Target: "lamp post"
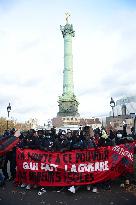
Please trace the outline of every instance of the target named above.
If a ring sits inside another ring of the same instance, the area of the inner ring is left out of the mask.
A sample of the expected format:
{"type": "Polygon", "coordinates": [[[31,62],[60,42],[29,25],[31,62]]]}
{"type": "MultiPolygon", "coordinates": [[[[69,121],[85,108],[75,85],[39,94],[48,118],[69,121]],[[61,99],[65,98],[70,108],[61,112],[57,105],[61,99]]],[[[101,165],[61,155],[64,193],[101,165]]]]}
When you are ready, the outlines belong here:
{"type": "Polygon", "coordinates": [[[111,96],[110,105],[112,109],[113,117],[114,119],[114,112],[115,102],[111,96]]]}
{"type": "Polygon", "coordinates": [[[8,126],[9,114],[11,110],[11,106],[9,102],[9,106],[8,104],[7,109],[8,116],[7,123],[7,129],[8,131],[8,126]]]}
{"type": "Polygon", "coordinates": [[[49,130],[51,123],[51,122],[52,121],[48,120],[48,126],[47,124],[49,130]]]}

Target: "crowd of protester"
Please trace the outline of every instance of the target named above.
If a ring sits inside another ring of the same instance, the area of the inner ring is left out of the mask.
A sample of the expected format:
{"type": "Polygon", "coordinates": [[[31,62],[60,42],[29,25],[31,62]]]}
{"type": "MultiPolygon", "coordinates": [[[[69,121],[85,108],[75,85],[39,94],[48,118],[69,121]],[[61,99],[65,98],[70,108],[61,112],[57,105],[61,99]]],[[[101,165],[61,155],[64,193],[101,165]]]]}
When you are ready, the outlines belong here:
{"type": "Polygon", "coordinates": [[[73,130],[67,129],[67,131],[63,130],[60,129],[58,133],[56,133],[56,129],[55,128],[51,128],[51,130],[40,130],[36,131],[32,129],[26,132],[21,133],[20,138],[20,143],[18,146],[23,149],[26,148],[34,149],[38,149],[48,151],[62,151],[60,152],[68,151],[76,149],[83,149],[94,148],[104,146],[112,146],[122,144],[133,141],[136,137],[132,130],[132,135],[127,135],[126,128],[124,125],[123,130],[120,130],[116,131],[111,129],[107,131],[103,128],[101,129],[97,128],[93,130],[88,126],[86,126],[82,128],[79,128],[79,130],[73,130]]]}
{"type": "MultiPolygon", "coordinates": [[[[63,152],[78,149],[82,150],[84,149],[95,148],[103,146],[113,146],[126,143],[131,142],[136,139],[136,136],[134,132],[134,128],[131,129],[131,135],[127,135],[126,128],[125,124],[122,130],[115,131],[112,128],[107,130],[104,128],[97,128],[93,130],[92,128],[88,126],[78,128],[80,129],[78,130],[73,130],[67,129],[67,131],[63,130],[60,129],[57,134],[55,127],[54,129],[54,127],[49,130],[37,130],[31,129],[27,131],[22,131],[20,134],[19,139],[19,143],[11,150],[7,152],[6,152],[4,156],[0,156],[0,168],[2,171],[2,175],[0,172],[0,185],[2,185],[8,180],[14,180],[16,175],[16,147],[18,147],[22,149],[39,149],[41,150],[54,152],[57,151],[63,152]],[[7,168],[8,160],[10,163],[10,178],[8,173],[7,168]]],[[[1,141],[8,138],[8,139],[12,139],[13,138],[15,133],[15,129],[14,128],[11,130],[6,130],[2,136],[0,138],[0,147],[1,145],[1,141]]],[[[31,185],[22,184],[21,187],[26,187],[26,189],[30,189],[31,185]]],[[[76,189],[73,186],[68,189],[74,193],[76,189]]]]}

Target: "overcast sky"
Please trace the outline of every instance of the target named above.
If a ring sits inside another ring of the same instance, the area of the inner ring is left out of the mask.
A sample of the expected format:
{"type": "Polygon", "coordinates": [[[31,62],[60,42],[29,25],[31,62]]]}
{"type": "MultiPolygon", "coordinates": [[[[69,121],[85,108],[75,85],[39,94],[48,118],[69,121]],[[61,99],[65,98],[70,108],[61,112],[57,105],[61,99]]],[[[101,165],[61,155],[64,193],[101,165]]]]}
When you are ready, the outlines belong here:
{"type": "Polygon", "coordinates": [[[71,15],[70,21],[73,25],[75,32],[75,36],[73,39],[73,59],[74,81],[74,91],[80,103],[79,108],[80,115],[84,117],[101,116],[109,113],[110,109],[109,103],[111,95],[115,100],[136,94],[136,0],[0,0],[0,116],[7,117],[6,107],[10,101],[12,108],[11,115],[15,120],[24,121],[33,118],[37,118],[42,123],[49,119],[56,116],[58,111],[58,96],[62,95],[63,87],[63,38],[60,29],[60,24],[65,26],[64,12],[69,11],[71,15]]]}

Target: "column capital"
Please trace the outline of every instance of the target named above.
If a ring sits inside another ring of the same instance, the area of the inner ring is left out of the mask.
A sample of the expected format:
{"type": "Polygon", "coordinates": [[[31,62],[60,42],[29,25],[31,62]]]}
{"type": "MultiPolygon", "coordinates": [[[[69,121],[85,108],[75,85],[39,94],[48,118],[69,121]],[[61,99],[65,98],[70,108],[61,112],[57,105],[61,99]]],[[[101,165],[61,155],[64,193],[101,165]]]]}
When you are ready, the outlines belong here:
{"type": "Polygon", "coordinates": [[[61,26],[60,24],[60,29],[62,33],[63,37],[63,38],[68,34],[70,34],[73,38],[75,35],[75,31],[73,29],[73,25],[71,24],[66,24],[65,26],[61,26]]]}

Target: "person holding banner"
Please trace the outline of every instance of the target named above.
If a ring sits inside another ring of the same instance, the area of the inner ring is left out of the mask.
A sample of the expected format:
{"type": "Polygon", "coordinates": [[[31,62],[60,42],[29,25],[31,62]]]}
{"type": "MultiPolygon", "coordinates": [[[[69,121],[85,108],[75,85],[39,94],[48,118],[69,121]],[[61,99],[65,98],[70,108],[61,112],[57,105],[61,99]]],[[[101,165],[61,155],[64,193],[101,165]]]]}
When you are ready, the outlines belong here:
{"type": "Polygon", "coordinates": [[[39,144],[40,142],[39,147],[39,149],[42,150],[49,151],[53,151],[54,149],[54,138],[51,134],[51,133],[45,131],[45,134],[43,130],[39,130],[38,132],[39,140],[39,144]]]}
{"type": "Polygon", "coordinates": [[[79,136],[79,132],[76,130],[73,131],[73,132],[71,144],[71,148],[72,150],[79,149],[83,150],[85,147],[84,139],[85,139],[83,135],[81,133],[79,136]]]}
{"type": "Polygon", "coordinates": [[[89,133],[86,133],[84,137],[85,137],[85,142],[84,140],[85,146],[86,150],[87,149],[96,147],[95,141],[94,140],[92,136],[91,137],[89,133]]]}
{"type": "MultiPolygon", "coordinates": [[[[23,137],[18,147],[24,149],[28,149],[26,148],[33,149],[39,149],[40,147],[40,138],[37,133],[34,129],[30,129],[27,133],[25,133],[24,139],[23,137]]],[[[31,186],[33,185],[29,184],[22,183],[21,186],[21,188],[27,188],[25,189],[29,190],[33,187],[31,186]]]]}
{"type": "MultiPolygon", "coordinates": [[[[72,134],[72,137],[69,136],[70,144],[71,151],[72,150],[79,149],[83,150],[85,147],[85,137],[81,134],[83,133],[82,131],[79,135],[79,131],[75,130],[74,130],[72,134]]],[[[68,188],[68,192],[69,190],[70,192],[75,194],[76,192],[80,187],[81,186],[72,186],[68,188]]]]}
{"type": "Polygon", "coordinates": [[[15,129],[14,128],[10,131],[10,135],[9,133],[7,140],[3,142],[3,152],[4,160],[2,168],[2,171],[4,176],[4,180],[14,180],[16,176],[16,146],[18,142],[18,138],[17,140],[15,133],[15,129]],[[11,176],[9,179],[9,173],[8,175],[7,166],[9,160],[10,164],[10,172],[11,176]]]}
{"type": "Polygon", "coordinates": [[[54,145],[55,151],[61,151],[62,152],[70,150],[71,145],[70,142],[67,137],[65,132],[63,131],[62,131],[55,140],[54,145]]]}
{"type": "Polygon", "coordinates": [[[112,141],[109,137],[105,129],[102,129],[100,138],[98,144],[99,147],[104,146],[112,146],[112,141]]]}

